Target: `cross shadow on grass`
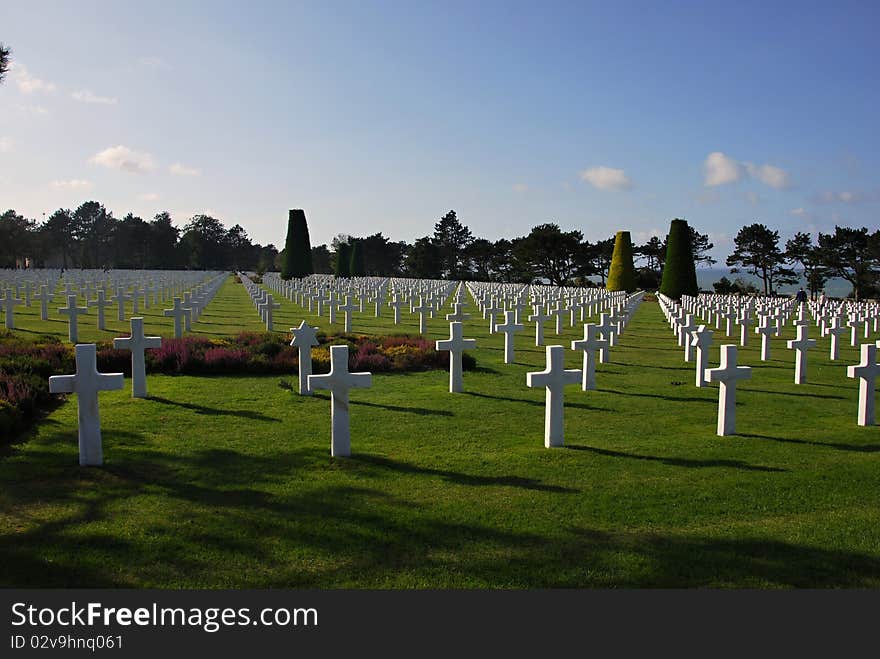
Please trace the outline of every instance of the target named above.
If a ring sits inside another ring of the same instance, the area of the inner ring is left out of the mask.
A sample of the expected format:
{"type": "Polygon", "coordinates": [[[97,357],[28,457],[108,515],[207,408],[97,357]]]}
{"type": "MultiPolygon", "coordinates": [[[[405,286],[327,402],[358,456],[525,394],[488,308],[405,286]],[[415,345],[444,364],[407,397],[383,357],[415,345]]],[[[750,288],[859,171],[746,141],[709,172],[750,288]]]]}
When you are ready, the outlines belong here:
{"type": "Polygon", "coordinates": [[[737,433],[737,436],[756,439],[768,440],[783,443],[787,443],[803,445],[808,445],[845,451],[867,453],[876,453],[880,452],[880,444],[853,444],[815,441],[757,434],[741,433],[737,433]]]}
{"type": "Polygon", "coordinates": [[[401,473],[431,476],[438,476],[449,482],[460,485],[475,486],[493,486],[514,487],[529,490],[563,493],[579,493],[576,489],[560,486],[544,484],[535,479],[511,475],[505,476],[485,476],[417,466],[413,464],[374,455],[353,455],[352,461],[401,473]]]}
{"type": "Polygon", "coordinates": [[[781,395],[805,398],[813,398],[835,400],[847,400],[847,396],[842,396],[816,393],[806,390],[802,393],[783,391],[773,391],[749,388],[748,385],[743,385],[742,390],[744,392],[749,392],[762,393],[768,395],[781,395]]]}
{"type": "MultiPolygon", "coordinates": [[[[348,404],[352,405],[377,408],[395,412],[400,412],[414,414],[424,416],[430,415],[445,416],[449,417],[454,416],[453,412],[446,410],[434,409],[418,407],[409,407],[372,402],[355,399],[350,399],[348,404]]],[[[312,391],[314,398],[330,401],[331,397],[328,392],[321,390],[312,391]]]]}
{"type": "Polygon", "coordinates": [[[567,444],[566,448],[579,451],[585,451],[612,458],[623,458],[656,462],[672,466],[692,468],[730,468],[748,471],[769,472],[787,472],[788,470],[780,468],[749,464],[738,460],[721,459],[705,460],[699,460],[683,458],[653,456],[628,453],[581,445],[571,445],[567,444]]]}
{"type": "Polygon", "coordinates": [[[643,393],[638,393],[631,391],[625,391],[602,388],[597,388],[597,391],[604,393],[609,393],[617,395],[622,395],[640,397],[656,398],[673,402],[698,402],[716,405],[718,400],[691,396],[672,396],[659,394],[643,393]]]}
{"type": "Polygon", "coordinates": [[[214,416],[216,415],[231,416],[254,420],[281,423],[280,419],[272,417],[250,410],[221,409],[190,403],[175,401],[162,397],[154,396],[148,396],[147,400],[153,401],[161,404],[179,407],[193,411],[199,414],[214,416]]]}
{"type": "MultiPolygon", "coordinates": [[[[545,408],[547,404],[543,401],[494,395],[469,391],[465,391],[464,394],[470,396],[517,403],[523,403],[537,407],[545,408]]],[[[585,403],[575,402],[567,398],[564,403],[566,408],[571,408],[588,410],[593,411],[613,411],[607,408],[591,405],[585,403]]]]}

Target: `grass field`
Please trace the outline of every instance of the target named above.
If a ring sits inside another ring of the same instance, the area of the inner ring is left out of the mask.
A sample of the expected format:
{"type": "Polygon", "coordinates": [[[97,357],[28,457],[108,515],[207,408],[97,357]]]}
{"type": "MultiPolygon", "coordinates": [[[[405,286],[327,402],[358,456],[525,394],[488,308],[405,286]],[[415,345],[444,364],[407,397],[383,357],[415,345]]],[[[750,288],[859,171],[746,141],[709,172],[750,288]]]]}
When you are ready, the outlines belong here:
{"type": "MultiPolygon", "coordinates": [[[[598,390],[586,393],[572,386],[566,394],[566,449],[543,448],[543,391],[525,388],[525,372],[543,369],[544,349],[535,347],[533,329],[517,336],[517,364],[503,365],[503,337],[487,335],[487,320],[468,320],[464,335],[478,339],[478,371],[465,373],[465,394],[448,394],[445,371],[374,376],[372,389],[352,391],[352,458],[329,457],[329,394],[299,397],[274,377],[224,378],[149,376],[150,399],[131,400],[129,390],[101,394],[105,467],[77,467],[75,396],[54,410],[37,428],[0,456],[0,585],[9,586],[424,588],[623,587],[880,587],[880,428],[856,426],[856,382],[845,377],[845,365],[858,362],[856,350],[846,346],[840,362],[829,362],[827,338],[810,354],[809,385],[793,384],[793,354],[783,346],[793,332],[773,341],[773,361],[760,363],[757,340],[741,352],[741,363],[754,367],[753,379],[740,384],[737,411],[739,436],[716,437],[717,387],[699,388],[655,302],[642,304],[608,363],[597,367],[598,390]]],[[[243,288],[229,280],[192,330],[218,336],[262,326],[243,288]]],[[[404,314],[405,325],[394,329],[389,310],[376,320],[371,311],[355,315],[354,332],[417,331],[417,317],[404,314]]],[[[274,326],[285,330],[305,318],[326,330],[334,329],[283,299],[274,326]]],[[[17,315],[23,332],[67,331],[39,321],[36,309],[17,315]]],[[[449,325],[439,317],[428,322],[430,339],[447,337],[449,325]]],[[[547,323],[546,342],[566,344],[583,333],[578,327],[557,338],[547,323]]],[[[168,318],[147,321],[147,332],[171,333],[168,318]]],[[[125,334],[113,319],[104,338],[125,334]]],[[[568,350],[568,367],[579,367],[580,356],[568,350]]],[[[82,339],[97,337],[84,327],[82,339]]]]}

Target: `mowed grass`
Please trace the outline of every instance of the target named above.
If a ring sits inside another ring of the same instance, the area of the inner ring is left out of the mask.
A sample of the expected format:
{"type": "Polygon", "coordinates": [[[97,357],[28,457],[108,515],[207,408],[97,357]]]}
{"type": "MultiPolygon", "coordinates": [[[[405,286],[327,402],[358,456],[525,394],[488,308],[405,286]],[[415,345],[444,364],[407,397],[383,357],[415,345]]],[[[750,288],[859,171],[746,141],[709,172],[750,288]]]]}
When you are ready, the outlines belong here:
{"type": "MultiPolygon", "coordinates": [[[[880,587],[880,428],[856,426],[857,385],[845,377],[845,364],[857,362],[856,350],[846,346],[840,362],[827,361],[827,338],[810,354],[809,385],[793,384],[793,354],[784,347],[793,330],[773,341],[773,361],[760,363],[757,340],[741,351],[741,363],[753,366],[753,379],[740,385],[737,410],[739,436],[716,437],[717,387],[695,388],[693,366],[686,363],[655,302],[641,306],[608,363],[597,366],[598,391],[566,390],[566,448],[543,448],[544,391],[525,387],[525,372],[544,369],[544,349],[535,347],[533,326],[517,337],[516,365],[503,365],[503,336],[490,336],[471,302],[464,335],[478,339],[478,371],[465,373],[465,394],[449,394],[447,372],[373,376],[373,388],[351,391],[352,458],[335,460],[329,456],[329,394],[299,397],[274,377],[226,378],[149,376],[150,399],[131,399],[129,390],[100,394],[106,465],[102,468],[77,467],[75,396],[51,413],[32,434],[0,456],[0,581],[4,586],[431,588],[644,587],[880,587]]],[[[260,327],[259,317],[243,288],[229,281],[192,330],[217,336],[260,327]]],[[[418,331],[417,317],[404,313],[402,327],[392,326],[390,309],[376,320],[371,307],[354,318],[354,332],[418,331]]],[[[282,299],[275,323],[280,332],[306,319],[327,331],[342,330],[282,299]]],[[[548,322],[546,342],[566,345],[583,332],[578,326],[557,337],[548,322]]],[[[448,324],[440,316],[428,322],[430,339],[448,336],[448,324]]],[[[728,342],[717,330],[711,361],[717,364],[719,343],[728,342]]],[[[579,367],[580,356],[568,350],[568,368],[579,367]]]]}

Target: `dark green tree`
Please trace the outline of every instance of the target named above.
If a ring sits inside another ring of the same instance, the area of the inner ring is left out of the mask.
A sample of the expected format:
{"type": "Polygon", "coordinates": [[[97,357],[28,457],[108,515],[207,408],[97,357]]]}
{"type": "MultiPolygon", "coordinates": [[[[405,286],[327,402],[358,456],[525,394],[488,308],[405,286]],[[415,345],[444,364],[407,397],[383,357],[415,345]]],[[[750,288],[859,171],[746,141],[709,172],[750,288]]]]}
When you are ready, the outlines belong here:
{"type": "Polygon", "coordinates": [[[361,239],[353,239],[351,243],[350,256],[350,263],[349,272],[351,277],[363,277],[366,273],[365,271],[364,258],[361,239]]]}
{"type": "Polygon", "coordinates": [[[288,226],[281,272],[282,279],[301,278],[312,274],[314,270],[308,227],[304,209],[290,209],[289,213],[288,226]]]}
{"type": "Polygon", "coordinates": [[[346,278],[351,276],[350,268],[351,262],[351,245],[347,242],[341,242],[336,245],[335,276],[338,278],[346,278]]]}
{"type": "Polygon", "coordinates": [[[547,280],[553,285],[561,286],[566,284],[574,274],[577,268],[580,245],[583,237],[580,231],[563,232],[557,224],[548,223],[534,227],[528,235],[516,243],[514,251],[520,261],[529,265],[536,276],[547,280]]]}
{"type": "Polygon", "coordinates": [[[443,270],[443,259],[440,250],[431,237],[425,237],[417,239],[407,252],[405,266],[407,276],[415,278],[434,279],[441,278],[443,270]]]}
{"type": "Polygon", "coordinates": [[[314,272],[320,274],[333,274],[334,270],[332,263],[331,254],[326,244],[322,244],[312,248],[312,261],[314,268],[314,272]]]}
{"type": "Polygon", "coordinates": [[[473,239],[471,232],[468,227],[461,223],[454,210],[451,210],[436,223],[434,229],[434,241],[437,247],[442,263],[441,276],[450,279],[460,279],[466,276],[466,261],[465,250],[473,239]]]}
{"type": "Polygon", "coordinates": [[[470,245],[466,248],[467,269],[469,278],[479,281],[491,281],[492,277],[492,267],[493,245],[491,241],[481,238],[472,241],[470,245]]]}
{"type": "Polygon", "coordinates": [[[663,273],[659,291],[668,297],[678,300],[683,295],[697,295],[699,291],[696,274],[693,246],[691,242],[694,232],[685,220],[677,218],[671,221],[670,228],[666,241],[666,250],[663,273]]]}
{"type": "Polygon", "coordinates": [[[12,52],[10,48],[5,46],[3,43],[0,43],[0,84],[4,81],[9,68],[11,52],[12,52]]]}
{"type": "Polygon", "coordinates": [[[25,263],[25,259],[32,256],[36,240],[36,221],[30,220],[10,209],[0,216],[0,267],[10,268],[23,267],[25,263]]]}
{"type": "Polygon", "coordinates": [[[613,252],[606,286],[609,291],[621,291],[632,292],[636,290],[636,275],[633,260],[633,247],[629,231],[618,231],[615,237],[613,252]]]}
{"type": "Polygon", "coordinates": [[[819,252],[822,263],[832,275],[845,279],[853,286],[853,295],[856,300],[861,300],[877,289],[878,275],[877,269],[880,265],[880,229],[870,233],[867,228],[856,229],[836,226],[833,234],[819,234],[818,241],[819,252]]]}
{"type": "Polygon", "coordinates": [[[785,248],[788,258],[801,266],[802,272],[812,299],[816,299],[827,280],[827,270],[823,265],[821,252],[818,246],[813,243],[811,234],[803,232],[797,232],[794,237],[786,242],[785,248]]]}
{"type": "Polygon", "coordinates": [[[91,268],[102,268],[111,265],[109,259],[112,255],[111,244],[113,240],[117,222],[111,212],[107,211],[103,204],[96,201],[87,201],[80,205],[73,213],[73,233],[80,247],[80,255],[79,262],[82,267],[91,268]]]}
{"type": "Polygon", "coordinates": [[[164,211],[155,215],[153,220],[149,224],[148,242],[149,246],[147,251],[149,267],[161,269],[171,269],[179,267],[180,261],[178,250],[178,244],[181,231],[173,225],[172,218],[168,212],[164,211]]]}
{"type": "Polygon", "coordinates": [[[779,245],[779,234],[762,224],[755,223],[741,228],[734,240],[735,250],[726,260],[727,266],[735,266],[730,272],[739,272],[741,268],[762,279],[765,295],[775,292],[775,286],[781,284],[792,284],[797,282],[797,276],[791,268],[786,267],[788,258],[779,245]]]}
{"type": "Polygon", "coordinates": [[[77,252],[73,228],[73,215],[69,209],[57,209],[42,226],[40,230],[46,244],[54,246],[62,255],[62,267],[66,269],[73,264],[73,256],[77,252]]]}
{"type": "Polygon", "coordinates": [[[214,270],[229,268],[228,251],[226,243],[227,232],[221,221],[208,215],[200,214],[192,217],[184,228],[180,241],[183,252],[187,257],[186,262],[189,267],[196,269],[214,270]]]}

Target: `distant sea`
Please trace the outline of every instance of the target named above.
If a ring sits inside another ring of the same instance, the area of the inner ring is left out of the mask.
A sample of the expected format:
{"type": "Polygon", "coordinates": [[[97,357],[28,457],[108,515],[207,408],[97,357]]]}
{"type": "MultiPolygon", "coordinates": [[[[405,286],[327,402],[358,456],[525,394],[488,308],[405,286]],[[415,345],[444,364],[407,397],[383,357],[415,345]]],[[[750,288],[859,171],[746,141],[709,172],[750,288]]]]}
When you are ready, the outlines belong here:
{"type": "MultiPolygon", "coordinates": [[[[748,283],[752,283],[759,291],[763,291],[763,283],[761,279],[745,272],[731,273],[729,268],[724,267],[706,268],[697,267],[697,281],[701,290],[710,292],[714,291],[712,284],[719,281],[725,275],[731,282],[738,278],[748,283]]],[[[832,278],[825,283],[825,292],[827,297],[836,298],[846,297],[852,290],[852,285],[844,279],[832,278]]],[[[801,287],[808,289],[802,277],[799,283],[792,285],[778,286],[777,291],[780,295],[793,294],[801,287]]]]}

